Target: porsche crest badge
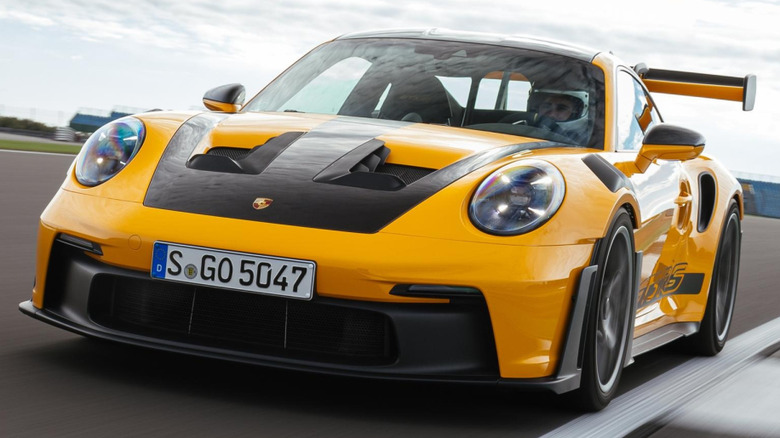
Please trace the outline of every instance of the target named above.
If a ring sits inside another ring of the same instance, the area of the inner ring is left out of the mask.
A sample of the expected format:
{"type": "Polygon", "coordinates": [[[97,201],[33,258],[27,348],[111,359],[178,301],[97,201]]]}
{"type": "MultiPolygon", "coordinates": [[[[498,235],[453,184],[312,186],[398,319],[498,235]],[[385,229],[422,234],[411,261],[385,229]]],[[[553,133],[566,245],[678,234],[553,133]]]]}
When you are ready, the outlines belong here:
{"type": "Polygon", "coordinates": [[[273,200],[269,198],[256,198],[253,203],[253,208],[257,210],[259,210],[264,209],[268,207],[272,204],[273,200]]]}

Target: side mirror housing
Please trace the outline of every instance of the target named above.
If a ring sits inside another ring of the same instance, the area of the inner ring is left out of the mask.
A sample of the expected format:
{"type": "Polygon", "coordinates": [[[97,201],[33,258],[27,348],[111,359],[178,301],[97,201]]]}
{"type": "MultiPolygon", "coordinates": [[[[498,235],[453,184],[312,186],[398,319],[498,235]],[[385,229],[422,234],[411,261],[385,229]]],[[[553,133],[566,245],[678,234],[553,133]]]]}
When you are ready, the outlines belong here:
{"type": "Polygon", "coordinates": [[[658,159],[667,160],[689,160],[698,157],[704,149],[705,143],[705,138],[697,132],[689,129],[673,125],[660,124],[651,128],[645,136],[642,147],[636,157],[635,164],[639,172],[645,172],[653,161],[658,159]]]}
{"type": "Polygon", "coordinates": [[[245,89],[243,85],[235,83],[221,86],[212,89],[206,92],[203,98],[203,103],[209,110],[233,113],[237,112],[243,104],[245,99],[245,89]]]}

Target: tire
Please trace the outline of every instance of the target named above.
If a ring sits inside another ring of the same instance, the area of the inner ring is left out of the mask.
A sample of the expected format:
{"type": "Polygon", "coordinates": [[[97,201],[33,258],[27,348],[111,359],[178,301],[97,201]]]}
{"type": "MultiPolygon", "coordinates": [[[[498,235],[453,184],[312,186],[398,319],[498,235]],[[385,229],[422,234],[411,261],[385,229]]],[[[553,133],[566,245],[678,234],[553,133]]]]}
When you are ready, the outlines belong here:
{"type": "Polygon", "coordinates": [[[737,202],[732,200],[727,211],[726,219],[723,226],[716,255],[705,313],[700,326],[699,332],[685,339],[687,349],[693,353],[705,356],[714,356],[722,350],[726,342],[733,314],[737,288],[741,248],[741,226],[737,202]]]}
{"type": "Polygon", "coordinates": [[[635,266],[633,226],[628,213],[625,209],[621,209],[615,218],[606,236],[599,245],[596,260],[598,268],[594,290],[585,324],[585,335],[581,382],[579,389],[573,392],[570,396],[576,408],[588,411],[597,411],[606,407],[615,395],[626,358],[629,338],[632,334],[633,318],[631,314],[635,266]]]}

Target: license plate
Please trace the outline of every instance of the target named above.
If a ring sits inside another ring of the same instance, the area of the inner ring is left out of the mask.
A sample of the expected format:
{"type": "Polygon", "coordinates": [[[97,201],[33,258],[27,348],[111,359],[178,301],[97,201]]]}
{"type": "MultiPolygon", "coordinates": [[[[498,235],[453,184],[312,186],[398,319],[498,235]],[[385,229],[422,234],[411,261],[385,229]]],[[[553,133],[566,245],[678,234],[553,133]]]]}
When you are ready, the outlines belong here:
{"type": "Polygon", "coordinates": [[[151,272],[153,278],[261,294],[273,295],[305,300],[310,300],[313,295],[316,266],[312,261],[283,258],[160,242],[155,242],[154,247],[151,272]]]}

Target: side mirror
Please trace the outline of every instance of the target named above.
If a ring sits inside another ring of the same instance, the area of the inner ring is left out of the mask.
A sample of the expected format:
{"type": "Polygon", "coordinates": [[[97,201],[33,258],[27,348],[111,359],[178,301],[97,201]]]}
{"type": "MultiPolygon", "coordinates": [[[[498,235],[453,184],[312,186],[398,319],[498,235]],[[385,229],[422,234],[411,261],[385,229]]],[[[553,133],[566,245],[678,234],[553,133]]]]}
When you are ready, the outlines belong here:
{"type": "Polygon", "coordinates": [[[230,113],[234,113],[238,111],[244,103],[245,95],[245,89],[243,85],[237,84],[229,84],[214,88],[206,92],[203,98],[203,103],[209,110],[226,112],[230,113]]]}
{"type": "Polygon", "coordinates": [[[677,126],[664,124],[660,124],[653,127],[646,133],[642,147],[638,153],[634,164],[641,173],[645,172],[653,161],[658,159],[667,160],[689,160],[698,157],[704,149],[706,139],[700,134],[692,130],[677,126]]]}

